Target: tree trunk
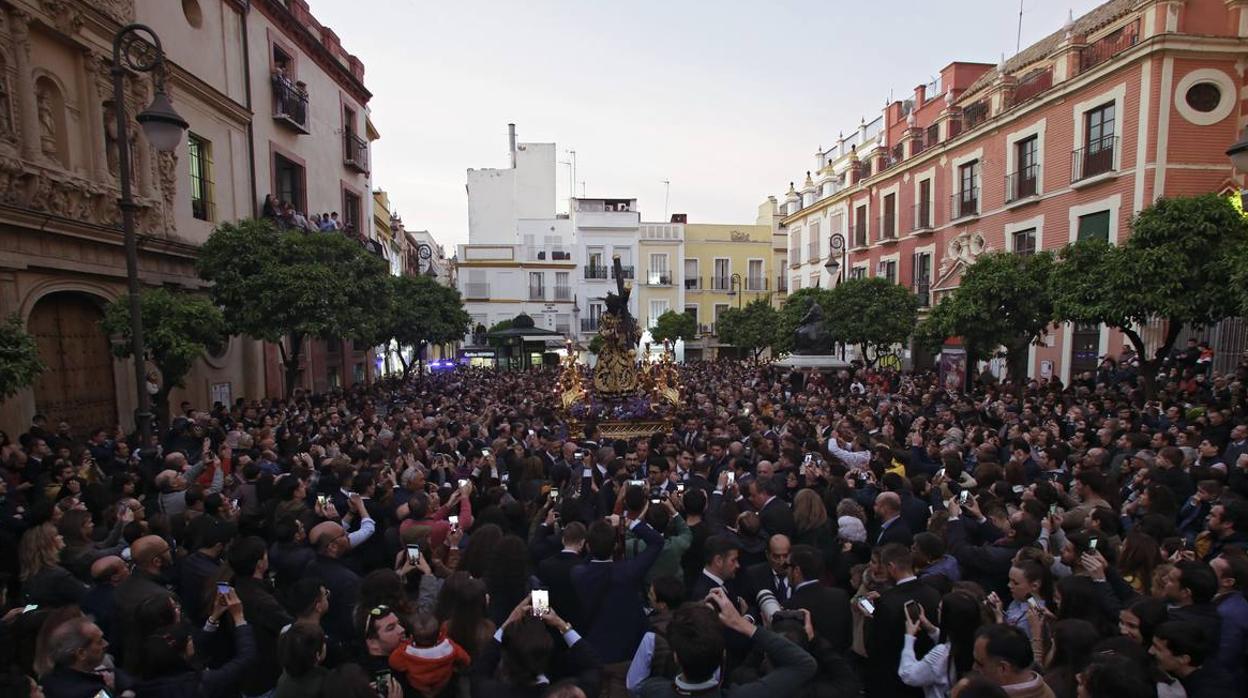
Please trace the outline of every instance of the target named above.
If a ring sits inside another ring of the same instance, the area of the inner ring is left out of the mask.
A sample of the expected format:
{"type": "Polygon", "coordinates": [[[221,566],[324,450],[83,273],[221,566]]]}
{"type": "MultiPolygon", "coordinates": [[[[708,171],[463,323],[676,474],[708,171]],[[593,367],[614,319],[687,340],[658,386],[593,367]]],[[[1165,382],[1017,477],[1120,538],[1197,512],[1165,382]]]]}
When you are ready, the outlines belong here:
{"type": "Polygon", "coordinates": [[[1151,400],[1154,396],[1156,389],[1156,382],[1155,377],[1165,358],[1170,354],[1177,339],[1183,328],[1184,323],[1169,321],[1165,338],[1162,345],[1154,357],[1147,357],[1145,343],[1139,333],[1129,328],[1119,328],[1130,340],[1140,361],[1139,380],[1147,399],[1151,400]]]}
{"type": "Polygon", "coordinates": [[[1027,373],[1027,360],[1029,353],[1029,342],[1024,341],[1007,346],[1007,376],[1013,387],[1012,391],[1015,396],[1021,398],[1028,378],[1027,373]]]}
{"type": "Polygon", "coordinates": [[[173,384],[165,380],[153,397],[153,412],[159,426],[153,428],[153,433],[162,436],[163,432],[167,432],[171,425],[169,397],[173,384]]]}
{"type": "Polygon", "coordinates": [[[402,367],[403,373],[403,379],[405,383],[409,379],[411,368],[411,364],[403,357],[402,346],[399,346],[396,354],[402,367]]]}
{"type": "Polygon", "coordinates": [[[302,347],[303,335],[292,333],[290,337],[291,351],[287,352],[281,341],[278,342],[285,374],[285,390],[287,399],[292,397],[301,371],[299,364],[299,360],[302,347]]]}

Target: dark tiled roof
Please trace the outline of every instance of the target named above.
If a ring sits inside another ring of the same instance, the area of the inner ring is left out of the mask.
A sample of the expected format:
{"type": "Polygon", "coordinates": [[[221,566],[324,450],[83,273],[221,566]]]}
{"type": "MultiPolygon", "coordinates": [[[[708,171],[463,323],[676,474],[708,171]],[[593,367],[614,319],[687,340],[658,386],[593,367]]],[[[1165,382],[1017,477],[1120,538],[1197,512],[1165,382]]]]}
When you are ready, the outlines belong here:
{"type": "MultiPolygon", "coordinates": [[[[1087,35],[1126,15],[1144,0],[1109,0],[1075,20],[1072,34],[1079,35],[1087,35]]],[[[1028,66],[1048,57],[1064,38],[1066,31],[1063,27],[1036,43],[1029,46],[1005,61],[1004,72],[1008,74],[1016,74],[1028,66]]],[[[968,88],[965,94],[969,95],[991,84],[1001,72],[995,68],[983,75],[968,88]]]]}

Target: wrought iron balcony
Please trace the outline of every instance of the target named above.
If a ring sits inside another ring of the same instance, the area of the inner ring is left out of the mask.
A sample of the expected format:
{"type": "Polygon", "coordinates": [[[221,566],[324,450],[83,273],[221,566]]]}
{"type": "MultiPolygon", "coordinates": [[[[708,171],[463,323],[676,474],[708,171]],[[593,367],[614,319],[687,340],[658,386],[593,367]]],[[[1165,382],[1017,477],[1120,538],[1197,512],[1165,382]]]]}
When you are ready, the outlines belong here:
{"type": "Polygon", "coordinates": [[[912,205],[914,225],[913,232],[927,232],[935,229],[935,208],[929,198],[912,205]]]}
{"type": "Polygon", "coordinates": [[[308,92],[296,83],[292,83],[288,79],[275,75],[272,80],[273,104],[273,118],[278,121],[287,125],[305,135],[310,133],[308,104],[309,98],[308,92]]]}
{"type": "Polygon", "coordinates": [[[369,157],[368,144],[366,140],[349,131],[344,131],[343,135],[344,151],[344,165],[363,173],[369,171],[369,157]]]}
{"type": "Polygon", "coordinates": [[[584,278],[588,280],[606,280],[608,277],[608,268],[605,266],[598,266],[590,265],[584,267],[584,278]]]}
{"type": "Polygon", "coordinates": [[[1118,142],[1118,137],[1112,135],[1089,141],[1085,147],[1072,152],[1072,183],[1092,177],[1110,172],[1115,169],[1115,152],[1118,142]]]}
{"type": "Polygon", "coordinates": [[[975,187],[956,193],[951,196],[950,219],[952,221],[958,220],[979,215],[979,188],[975,187]]]}
{"type": "Polygon", "coordinates": [[[1012,202],[1027,198],[1036,196],[1038,192],[1039,166],[1034,164],[1006,176],[1006,202],[1012,202]]]}

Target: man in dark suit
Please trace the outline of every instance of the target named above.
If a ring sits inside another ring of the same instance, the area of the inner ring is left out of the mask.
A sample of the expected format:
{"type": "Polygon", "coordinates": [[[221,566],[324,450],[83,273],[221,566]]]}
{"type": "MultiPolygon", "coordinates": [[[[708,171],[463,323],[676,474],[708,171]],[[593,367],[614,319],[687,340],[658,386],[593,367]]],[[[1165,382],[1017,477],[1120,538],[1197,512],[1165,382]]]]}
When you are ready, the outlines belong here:
{"type": "MultiPolygon", "coordinates": [[[[868,652],[867,675],[874,678],[867,685],[868,696],[877,697],[923,698],[923,689],[906,686],[898,677],[898,667],[906,630],[906,603],[913,600],[921,606],[927,618],[935,618],[940,600],[940,593],[918,580],[914,573],[912,554],[908,546],[891,542],[880,549],[880,564],[894,584],[877,599],[874,613],[866,627],[866,645],[868,652]]],[[[930,638],[921,633],[916,643],[916,656],[923,656],[934,644],[930,638]]]]}
{"type": "Polygon", "coordinates": [[[762,591],[770,591],[782,605],[790,596],[791,588],[788,578],[791,543],[787,536],[776,534],[768,540],[767,562],[752,565],[745,570],[743,590],[747,595],[747,601],[753,606],[757,601],[758,594],[762,591]]]}
{"type": "Polygon", "coordinates": [[[537,568],[537,576],[549,590],[551,605],[555,612],[574,626],[583,625],[575,587],[572,582],[572,569],[583,562],[582,553],[585,546],[586,528],[582,523],[573,520],[563,531],[561,536],[562,550],[558,553],[541,561],[537,568]]]}
{"type": "Polygon", "coordinates": [[[750,483],[749,500],[758,512],[763,530],[769,535],[783,535],[791,538],[795,534],[796,524],[791,510],[787,502],[779,497],[785,492],[785,483],[782,478],[775,476],[761,477],[750,483]]]}
{"type": "Polygon", "coordinates": [[[913,541],[912,531],[906,522],[901,516],[901,501],[899,495],[894,492],[884,492],[876,496],[874,504],[874,511],[879,527],[874,543],[875,548],[894,543],[909,547],[913,541]]]}
{"type": "Polygon", "coordinates": [[[849,596],[843,589],[822,585],[819,581],[824,575],[823,553],[813,546],[799,545],[792,548],[788,573],[788,578],[793,591],[789,599],[781,603],[788,609],[806,609],[810,614],[812,626],[816,634],[827,639],[838,652],[845,653],[851,644],[852,636],[852,624],[849,607],[849,596]]]}
{"type": "Polygon", "coordinates": [[[616,515],[592,523],[586,532],[591,561],[572,568],[570,577],[578,596],[586,640],[604,663],[605,680],[609,686],[619,686],[621,691],[628,665],[648,626],[643,608],[642,581],[664,549],[664,536],[645,523],[648,504],[636,518],[626,522],[630,530],[646,544],[644,550],[635,557],[618,561],[613,561],[620,520],[616,515]]]}
{"type": "Polygon", "coordinates": [[[740,546],[732,536],[714,535],[708,538],[704,547],[704,566],[699,576],[690,583],[690,601],[702,601],[713,588],[725,589],[732,600],[736,602],[737,594],[731,583],[739,568],[740,546]]]}

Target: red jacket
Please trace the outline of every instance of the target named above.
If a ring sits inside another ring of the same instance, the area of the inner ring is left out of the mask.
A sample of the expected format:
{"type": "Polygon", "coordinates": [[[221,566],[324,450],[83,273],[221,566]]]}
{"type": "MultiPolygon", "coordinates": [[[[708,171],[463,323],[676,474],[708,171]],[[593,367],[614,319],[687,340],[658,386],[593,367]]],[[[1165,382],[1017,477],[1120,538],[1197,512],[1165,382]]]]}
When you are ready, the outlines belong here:
{"type": "Polygon", "coordinates": [[[391,668],[406,675],[409,686],[427,696],[435,695],[445,687],[452,677],[455,670],[467,667],[472,659],[464,649],[446,636],[446,627],[444,624],[439,633],[438,641],[432,647],[419,647],[408,641],[401,643],[392,653],[389,658],[391,668]]]}

